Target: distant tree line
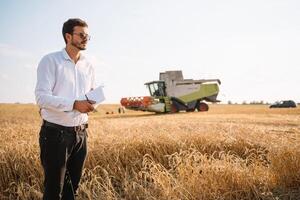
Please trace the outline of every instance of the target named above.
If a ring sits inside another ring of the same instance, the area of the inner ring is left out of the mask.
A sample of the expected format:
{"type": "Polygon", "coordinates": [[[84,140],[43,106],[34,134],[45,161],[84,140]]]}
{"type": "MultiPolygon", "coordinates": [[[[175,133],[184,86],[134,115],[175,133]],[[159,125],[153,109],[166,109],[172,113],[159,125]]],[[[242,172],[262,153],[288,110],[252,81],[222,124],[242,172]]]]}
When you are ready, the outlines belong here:
{"type": "MultiPolygon", "coordinates": [[[[244,101],[240,104],[245,105],[267,105],[271,104],[262,100],[259,101],[250,101],[249,103],[246,101],[244,101]]],[[[235,104],[239,104],[240,103],[235,103],[230,100],[227,102],[229,105],[235,104]]]]}

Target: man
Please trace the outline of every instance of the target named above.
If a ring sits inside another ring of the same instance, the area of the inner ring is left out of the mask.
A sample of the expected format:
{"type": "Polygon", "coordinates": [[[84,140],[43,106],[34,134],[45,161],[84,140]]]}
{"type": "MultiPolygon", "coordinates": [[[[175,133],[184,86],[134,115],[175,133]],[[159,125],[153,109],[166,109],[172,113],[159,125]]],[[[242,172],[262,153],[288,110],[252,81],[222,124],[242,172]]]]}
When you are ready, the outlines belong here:
{"type": "Polygon", "coordinates": [[[40,146],[40,157],[44,172],[45,177],[44,184],[45,189],[43,199],[45,200],[74,199],[82,173],[84,162],[87,152],[87,127],[88,117],[87,113],[94,110],[93,104],[96,102],[84,98],[86,93],[94,88],[94,70],[92,66],[84,56],[79,51],[85,50],[87,43],[90,38],[88,34],[88,25],[82,19],[69,19],[64,23],[62,31],[66,46],[63,50],[49,54],[43,57],[39,64],[37,71],[37,82],[35,91],[36,101],[40,108],[40,112],[43,122],[41,127],[39,140],[40,146]]]}

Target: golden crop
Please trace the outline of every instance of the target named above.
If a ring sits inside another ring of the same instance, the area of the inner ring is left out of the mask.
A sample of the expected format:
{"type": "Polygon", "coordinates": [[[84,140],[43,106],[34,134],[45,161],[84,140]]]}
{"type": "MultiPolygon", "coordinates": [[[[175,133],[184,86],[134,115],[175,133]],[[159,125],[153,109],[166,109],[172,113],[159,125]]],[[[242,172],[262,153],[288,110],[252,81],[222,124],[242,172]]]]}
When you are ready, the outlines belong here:
{"type": "MultiPolygon", "coordinates": [[[[101,112],[90,114],[89,143],[89,152],[79,191],[79,199],[88,200],[94,199],[163,200],[176,199],[180,200],[249,199],[300,199],[300,108],[292,109],[270,109],[266,106],[256,105],[211,105],[208,112],[183,113],[158,115],[147,113],[130,111],[123,114],[117,114],[117,105],[104,105],[97,109],[101,112]],[[115,113],[107,115],[104,113],[112,111],[115,113]]],[[[41,121],[38,114],[38,108],[34,105],[0,104],[0,199],[28,199],[32,200],[41,198],[43,175],[39,159],[38,135],[41,121]]]]}

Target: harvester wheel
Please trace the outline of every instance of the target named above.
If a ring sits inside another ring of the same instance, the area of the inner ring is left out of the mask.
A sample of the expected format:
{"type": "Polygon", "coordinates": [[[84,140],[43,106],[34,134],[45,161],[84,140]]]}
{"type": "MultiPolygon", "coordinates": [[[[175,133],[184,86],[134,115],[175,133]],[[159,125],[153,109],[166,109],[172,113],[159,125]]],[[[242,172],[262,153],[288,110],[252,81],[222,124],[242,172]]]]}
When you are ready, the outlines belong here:
{"type": "Polygon", "coordinates": [[[206,103],[200,102],[198,106],[198,110],[199,112],[208,111],[209,109],[208,105],[206,103]]]}
{"type": "Polygon", "coordinates": [[[171,113],[175,113],[179,112],[179,111],[176,105],[175,104],[171,104],[171,113]]]}

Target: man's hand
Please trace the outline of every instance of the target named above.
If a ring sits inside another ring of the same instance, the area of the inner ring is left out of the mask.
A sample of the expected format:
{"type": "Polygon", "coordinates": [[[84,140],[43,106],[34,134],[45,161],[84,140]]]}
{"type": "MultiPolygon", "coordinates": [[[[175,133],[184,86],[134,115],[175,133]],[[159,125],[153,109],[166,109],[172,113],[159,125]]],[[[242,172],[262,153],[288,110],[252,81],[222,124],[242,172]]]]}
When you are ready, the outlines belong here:
{"type": "Polygon", "coordinates": [[[97,102],[90,100],[89,101],[85,100],[75,100],[73,107],[73,109],[74,109],[82,113],[86,113],[90,112],[94,110],[94,107],[91,105],[97,102]]]}

